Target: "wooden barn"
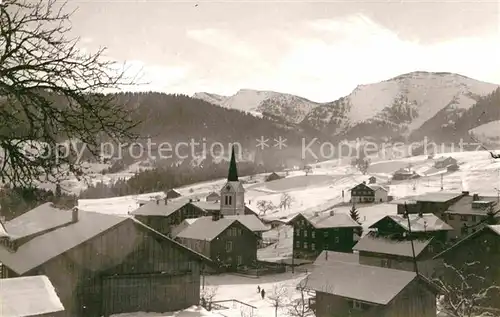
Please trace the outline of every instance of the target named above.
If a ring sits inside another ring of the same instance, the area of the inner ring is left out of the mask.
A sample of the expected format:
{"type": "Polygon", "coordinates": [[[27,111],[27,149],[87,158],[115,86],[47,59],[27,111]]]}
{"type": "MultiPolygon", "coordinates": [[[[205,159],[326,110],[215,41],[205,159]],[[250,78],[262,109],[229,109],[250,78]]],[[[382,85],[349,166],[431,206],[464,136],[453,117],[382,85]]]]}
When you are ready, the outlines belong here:
{"type": "Polygon", "coordinates": [[[436,297],[439,290],[426,278],[413,272],[363,265],[339,261],[332,261],[327,264],[316,267],[311,274],[299,283],[298,287],[316,292],[316,296],[313,300],[314,304],[315,317],[347,316],[378,317],[436,317],[436,297]]]}
{"type": "Polygon", "coordinates": [[[175,239],[187,247],[212,259],[218,266],[226,268],[230,270],[235,270],[241,266],[253,266],[257,259],[257,246],[260,239],[252,230],[237,220],[216,213],[210,217],[203,217],[198,219],[177,234],[175,239]]]}
{"type": "Polygon", "coordinates": [[[174,199],[179,197],[182,196],[181,193],[174,189],[172,189],[168,190],[165,194],[166,194],[166,198],[169,199],[174,199]]]}
{"type": "Polygon", "coordinates": [[[30,276],[26,277],[21,277],[0,279],[0,315],[6,317],[56,317],[64,315],[64,308],[50,280],[45,276],[30,276]]]}
{"type": "Polygon", "coordinates": [[[199,303],[200,289],[200,274],[205,264],[212,265],[210,259],[181,245],[131,217],[125,217],[74,210],[68,211],[55,208],[50,203],[46,203],[6,223],[5,227],[10,238],[4,239],[0,249],[0,262],[4,264],[5,277],[14,277],[44,275],[50,279],[65,308],[65,317],[97,317],[120,313],[141,311],[160,312],[180,310],[199,303]]]}
{"type": "Polygon", "coordinates": [[[220,196],[219,194],[215,192],[211,192],[210,194],[206,196],[206,201],[209,202],[219,202],[220,200],[220,196]]]}
{"type": "Polygon", "coordinates": [[[311,217],[306,217],[300,213],[287,222],[293,226],[294,237],[293,240],[293,251],[294,257],[299,258],[312,259],[317,257],[321,251],[326,250],[342,252],[352,252],[352,248],[355,243],[354,236],[356,231],[362,227],[346,214],[330,211],[323,214],[318,213],[311,217]]]}
{"type": "Polygon", "coordinates": [[[274,172],[273,172],[267,176],[265,180],[267,182],[278,180],[282,178],[284,178],[274,172]]]}

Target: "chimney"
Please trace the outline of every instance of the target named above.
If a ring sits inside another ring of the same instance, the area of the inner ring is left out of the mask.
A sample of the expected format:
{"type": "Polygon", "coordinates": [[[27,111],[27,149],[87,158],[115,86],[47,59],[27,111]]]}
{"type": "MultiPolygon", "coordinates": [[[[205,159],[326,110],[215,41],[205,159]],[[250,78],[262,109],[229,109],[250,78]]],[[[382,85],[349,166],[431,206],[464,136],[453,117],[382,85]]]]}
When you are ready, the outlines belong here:
{"type": "Polygon", "coordinates": [[[330,210],[329,214],[331,215],[329,216],[334,216],[335,212],[333,209],[331,210],[330,210]]]}
{"type": "Polygon", "coordinates": [[[317,217],[319,216],[319,212],[314,212],[314,216],[317,217]]]}
{"type": "Polygon", "coordinates": [[[221,215],[220,211],[213,211],[212,216],[212,221],[218,221],[221,217],[221,215]]]}
{"type": "Polygon", "coordinates": [[[156,202],[157,205],[159,205],[159,199],[157,199],[156,202]]]}
{"type": "Polygon", "coordinates": [[[464,196],[468,196],[469,195],[469,191],[462,191],[462,193],[464,196]]]}
{"type": "Polygon", "coordinates": [[[361,182],[364,184],[366,184],[366,181],[361,182]]]}
{"type": "Polygon", "coordinates": [[[167,205],[168,203],[168,199],[166,196],[164,199],[164,204],[167,205]]]}
{"type": "Polygon", "coordinates": [[[325,260],[328,260],[328,252],[329,251],[325,250],[325,260]]]}
{"type": "Polygon", "coordinates": [[[480,200],[479,195],[480,194],[474,193],[473,196],[473,201],[477,201],[480,200]]]}
{"type": "Polygon", "coordinates": [[[75,207],[72,210],[72,222],[74,223],[78,222],[78,209],[79,208],[75,207]]]}
{"type": "Polygon", "coordinates": [[[190,198],[189,201],[190,203],[193,202],[193,199],[190,198]]]}

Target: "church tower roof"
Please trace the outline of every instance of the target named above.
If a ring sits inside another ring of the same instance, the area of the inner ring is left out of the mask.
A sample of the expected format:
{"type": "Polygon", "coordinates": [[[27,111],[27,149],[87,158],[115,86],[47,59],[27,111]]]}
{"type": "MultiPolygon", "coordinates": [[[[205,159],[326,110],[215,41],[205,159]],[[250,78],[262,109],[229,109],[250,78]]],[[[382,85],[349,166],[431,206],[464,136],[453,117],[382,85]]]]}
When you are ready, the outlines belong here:
{"type": "Polygon", "coordinates": [[[233,145],[231,156],[229,169],[228,176],[228,181],[238,181],[238,176],[236,162],[234,148],[234,146],[233,145]]]}

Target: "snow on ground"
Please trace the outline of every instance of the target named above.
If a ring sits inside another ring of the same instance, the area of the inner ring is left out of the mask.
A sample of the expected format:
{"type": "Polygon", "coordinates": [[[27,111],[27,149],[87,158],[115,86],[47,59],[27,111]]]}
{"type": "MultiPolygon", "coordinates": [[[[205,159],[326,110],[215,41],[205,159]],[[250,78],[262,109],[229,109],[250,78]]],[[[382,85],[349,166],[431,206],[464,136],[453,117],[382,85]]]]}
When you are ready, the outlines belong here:
{"type": "Polygon", "coordinates": [[[469,130],[469,132],[474,134],[479,140],[483,140],[485,141],[490,140],[494,140],[498,141],[500,138],[500,120],[496,120],[479,126],[473,129],[469,130]]]}
{"type": "Polygon", "coordinates": [[[116,314],[110,317],[223,317],[224,315],[219,314],[215,312],[209,312],[205,310],[205,309],[201,307],[194,306],[185,310],[177,312],[169,313],[152,313],[140,312],[130,313],[116,314]]]}

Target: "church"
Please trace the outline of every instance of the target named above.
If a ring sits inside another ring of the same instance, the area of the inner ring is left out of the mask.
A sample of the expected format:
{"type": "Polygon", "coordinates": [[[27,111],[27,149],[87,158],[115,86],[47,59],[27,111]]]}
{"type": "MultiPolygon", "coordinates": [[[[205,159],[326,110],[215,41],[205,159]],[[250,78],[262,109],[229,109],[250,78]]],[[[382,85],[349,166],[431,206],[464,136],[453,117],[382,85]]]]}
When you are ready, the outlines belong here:
{"type": "Polygon", "coordinates": [[[223,217],[228,216],[256,215],[258,214],[245,204],[245,192],[242,182],[239,180],[235,155],[234,146],[232,149],[227,179],[220,191],[220,201],[202,201],[193,198],[182,196],[178,198],[151,201],[144,204],[130,214],[142,222],[163,234],[169,235],[173,228],[177,227],[187,219],[193,219],[216,214],[223,217]]]}

